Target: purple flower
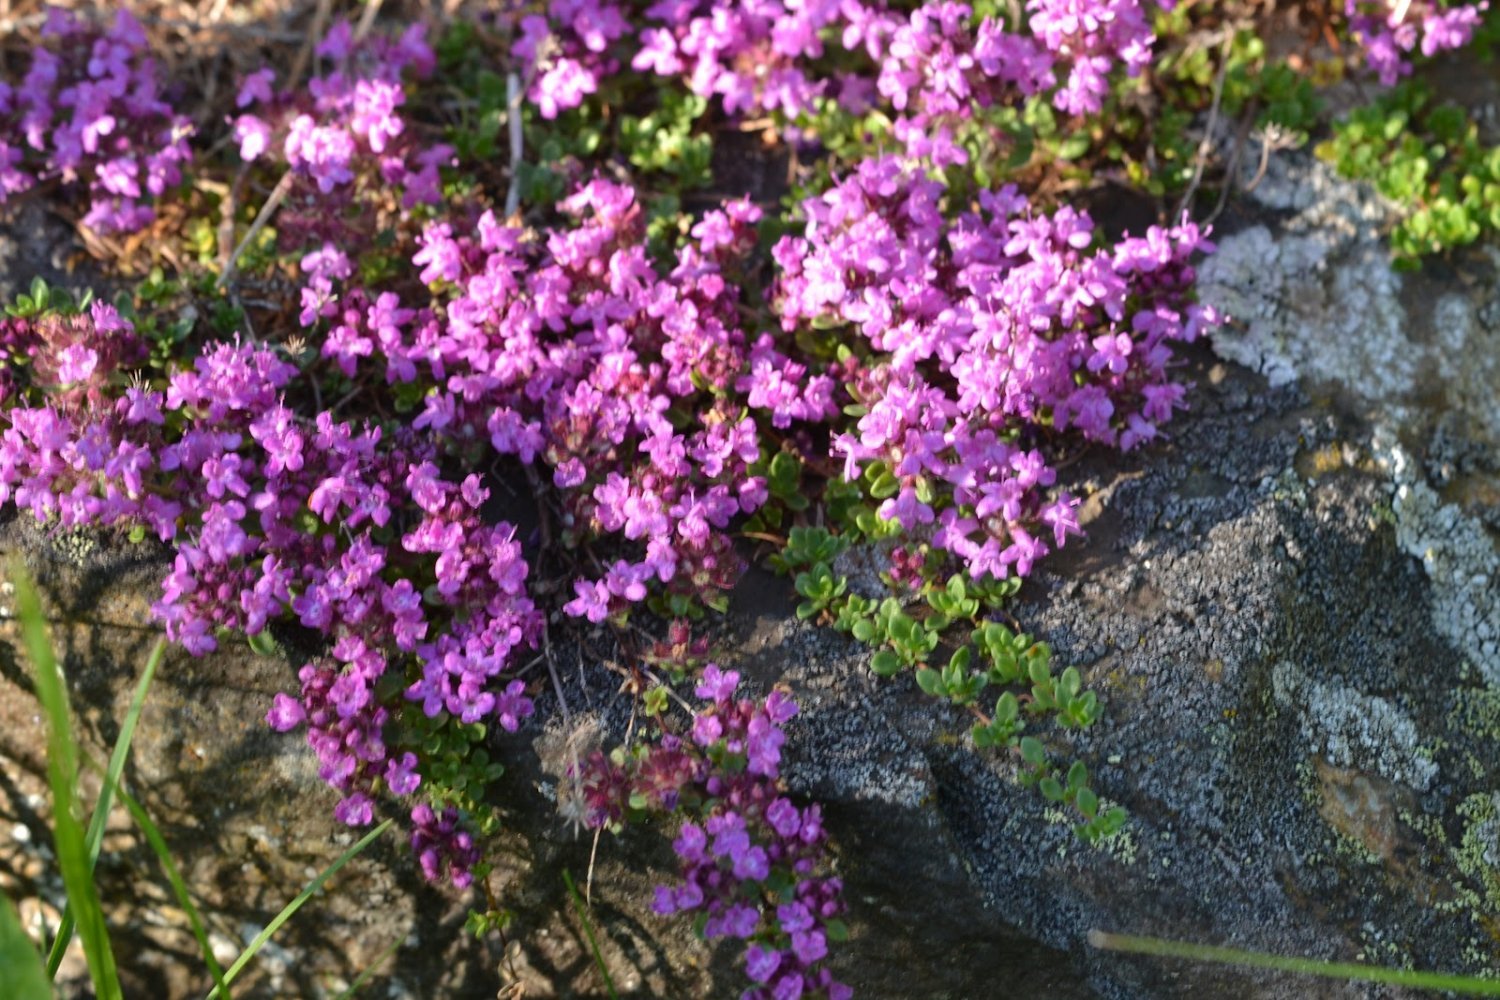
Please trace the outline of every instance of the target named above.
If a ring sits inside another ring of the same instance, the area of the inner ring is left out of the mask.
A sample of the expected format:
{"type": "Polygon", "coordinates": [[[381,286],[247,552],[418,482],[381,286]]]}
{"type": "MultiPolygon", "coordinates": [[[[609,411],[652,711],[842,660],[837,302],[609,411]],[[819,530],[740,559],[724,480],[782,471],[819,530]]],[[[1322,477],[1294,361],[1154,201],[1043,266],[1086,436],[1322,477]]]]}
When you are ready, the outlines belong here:
{"type": "Polygon", "coordinates": [[[342,800],[335,806],[335,817],[338,821],[351,826],[367,826],[373,821],[373,800],[361,792],[357,792],[342,800]]]}
{"type": "Polygon", "coordinates": [[[717,665],[710,663],[705,666],[701,679],[695,688],[696,697],[719,703],[727,702],[732,697],[739,681],[739,673],[735,671],[721,671],[717,665]]]}
{"type": "Polygon", "coordinates": [[[784,798],[777,798],[766,811],[766,818],[778,835],[785,838],[792,838],[796,836],[801,824],[800,814],[795,806],[788,800],[784,798]]]}
{"type": "Polygon", "coordinates": [[[418,762],[415,755],[409,752],[398,758],[393,758],[388,761],[385,774],[386,785],[394,795],[408,795],[414,793],[421,783],[421,777],[416,771],[418,762]]]}
{"type": "Polygon", "coordinates": [[[97,352],[81,344],[73,344],[58,354],[58,378],[62,384],[72,384],[85,381],[92,375],[98,365],[99,357],[97,352]]]}
{"type": "Polygon", "coordinates": [[[525,683],[519,680],[513,680],[508,684],[503,693],[496,698],[494,711],[502,726],[507,732],[517,732],[521,719],[531,716],[534,712],[534,704],[525,694],[525,683]]]}
{"type": "Polygon", "coordinates": [[[781,953],[773,949],[764,948],[758,944],[752,944],[746,951],[746,974],[755,983],[765,983],[773,976],[781,965],[782,957],[781,953]]]}
{"type": "Polygon", "coordinates": [[[273,700],[273,704],[266,717],[268,725],[279,732],[287,732],[306,721],[306,713],[301,703],[296,699],[283,693],[278,693],[273,700]]]}

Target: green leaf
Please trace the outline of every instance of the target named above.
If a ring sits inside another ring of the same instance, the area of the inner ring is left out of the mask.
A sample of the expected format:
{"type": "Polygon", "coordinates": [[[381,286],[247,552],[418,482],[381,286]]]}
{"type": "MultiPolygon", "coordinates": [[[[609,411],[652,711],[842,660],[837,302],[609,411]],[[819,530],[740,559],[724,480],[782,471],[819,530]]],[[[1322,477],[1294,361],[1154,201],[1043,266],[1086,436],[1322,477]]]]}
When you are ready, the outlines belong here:
{"type": "Polygon", "coordinates": [[[276,641],[267,630],[263,629],[252,635],[247,635],[247,642],[251,650],[258,655],[267,657],[276,655],[278,648],[276,641]]]}
{"type": "MultiPolygon", "coordinates": [[[[236,977],[282,926],[335,874],[351,860],[360,854],[392,825],[393,820],[387,819],[374,828],[307,884],[301,893],[282,909],[250,943],[225,974],[224,981],[226,985],[233,982],[236,977]]],[[[207,1000],[222,997],[218,986],[207,995],[207,1000]]]]}
{"type": "Polygon", "coordinates": [[[200,914],[188,893],[183,879],[159,830],[139,803],[118,784],[118,776],[104,775],[104,788],[117,795],[146,839],[161,865],[180,907],[186,915],[204,961],[215,983],[221,997],[230,998],[223,971],[215,956],[200,914]]]}
{"type": "Polygon", "coordinates": [[[0,995],[11,1000],[50,1000],[52,994],[41,957],[22,927],[15,909],[8,898],[0,897],[0,995]]]}
{"type": "Polygon", "coordinates": [[[1088,782],[1088,770],[1083,761],[1076,761],[1071,767],[1067,776],[1067,784],[1070,789],[1079,789],[1085,787],[1088,782]]]}
{"type": "Polygon", "coordinates": [[[972,653],[970,647],[964,646],[955,651],[949,662],[949,667],[955,671],[961,673],[967,672],[972,659],[972,653]]]}
{"type": "Polygon", "coordinates": [[[863,643],[869,643],[876,637],[876,627],[873,621],[868,618],[861,618],[854,623],[851,631],[854,638],[863,643]]]}
{"type": "Polygon", "coordinates": [[[1064,795],[1062,787],[1055,777],[1048,776],[1041,779],[1038,786],[1044,797],[1053,802],[1062,801],[1064,795]]]}
{"type": "Polygon", "coordinates": [[[123,1000],[118,974],[90,864],[84,832],[75,815],[77,755],[71,732],[67,692],[54,654],[36,590],[24,566],[18,560],[11,563],[9,577],[14,586],[23,640],[34,669],[37,694],[48,721],[48,775],[53,797],[55,845],[69,903],[76,916],[94,991],[99,1000],[123,1000]]]}
{"type": "MultiPolygon", "coordinates": [[[[90,871],[96,866],[107,824],[113,790],[120,781],[147,693],[165,652],[166,639],[162,636],[151,650],[112,751],[99,799],[95,805],[86,836],[90,871]]],[[[75,921],[70,903],[65,906],[47,963],[49,978],[55,976],[72,936],[75,921]]]]}
{"type": "Polygon", "coordinates": [[[595,936],[592,924],[588,916],[584,901],[575,884],[569,871],[564,868],[563,878],[575,905],[596,965],[605,983],[608,994],[612,1000],[618,1000],[618,995],[608,968],[604,961],[595,936]]]}
{"type": "Polygon", "coordinates": [[[1098,797],[1090,788],[1084,787],[1077,790],[1075,804],[1082,814],[1089,819],[1095,818],[1098,808],[1098,797]]]}
{"type": "Polygon", "coordinates": [[[1045,751],[1039,740],[1034,737],[1024,737],[1020,743],[1020,749],[1024,761],[1035,766],[1039,766],[1045,763],[1045,751]]]}
{"type": "Polygon", "coordinates": [[[824,922],[823,927],[825,935],[829,941],[837,943],[847,941],[849,937],[849,928],[842,920],[832,919],[824,922]]]}
{"type": "Polygon", "coordinates": [[[871,658],[871,669],[880,676],[892,676],[901,670],[901,661],[895,652],[887,649],[878,652],[871,658]]]}
{"type": "Polygon", "coordinates": [[[916,679],[919,687],[927,694],[933,696],[940,696],[947,693],[942,678],[937,671],[923,666],[916,671],[916,679]]]}

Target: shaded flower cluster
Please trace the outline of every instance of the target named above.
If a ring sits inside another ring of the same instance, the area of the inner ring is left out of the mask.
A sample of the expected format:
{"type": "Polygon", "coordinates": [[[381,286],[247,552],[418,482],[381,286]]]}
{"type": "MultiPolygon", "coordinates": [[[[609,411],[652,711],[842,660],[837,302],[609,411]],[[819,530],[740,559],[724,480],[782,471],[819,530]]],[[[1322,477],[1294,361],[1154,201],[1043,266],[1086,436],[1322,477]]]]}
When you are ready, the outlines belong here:
{"type": "Polygon", "coordinates": [[[389,714],[375,690],[395,664],[413,664],[418,677],[405,694],[430,717],[444,711],[467,722],[493,718],[512,731],[532,707],[519,688],[504,677],[512,651],[535,641],[541,622],[524,587],[528,568],[509,524],[488,524],[478,513],[487,493],[476,475],[455,484],[440,477],[433,448],[413,435],[387,442],[378,428],[336,421],[326,411],[309,420],[292,412],[283,398],[297,370],[267,349],[241,343],[218,343],[156,390],[127,377],[124,368],[145,356],[131,325],[110,306],[95,303],[88,315],[5,322],[2,333],[12,372],[0,445],[0,497],[65,526],[141,524],[175,548],[175,560],[153,611],[172,637],[195,655],[213,650],[223,629],[255,635],[285,616],[327,638],[331,653],[302,668],[300,697],[278,696],[267,718],[282,731],[306,723],[325,779],[346,795],[339,818],[358,826],[370,822],[377,784],[404,795],[417,787],[411,759],[392,760],[381,735],[389,714]]]}
{"type": "Polygon", "coordinates": [[[1345,14],[1349,18],[1350,30],[1360,46],[1367,64],[1376,71],[1383,85],[1393,85],[1412,72],[1411,59],[1416,52],[1428,57],[1462,48],[1471,40],[1489,6],[1487,0],[1475,3],[1443,3],[1438,0],[1345,0],[1345,14]]]}
{"type": "Polygon", "coordinates": [[[874,351],[849,388],[860,405],[857,427],[835,436],[833,447],[851,481],[876,462],[891,483],[880,513],[910,532],[932,530],[934,543],[960,558],[975,577],[1026,574],[1037,558],[1079,531],[1071,497],[1046,495],[1057,476],[1041,446],[1051,433],[1064,431],[1127,450],[1158,436],[1158,427],[1180,406],[1185,387],[1170,378],[1173,344],[1192,341],[1218,320],[1213,309],[1189,301],[1195,277],[1190,258],[1211,245],[1189,221],[1096,250],[1092,221],[1066,206],[1049,217],[1035,213],[1013,186],[980,194],[979,209],[947,218],[941,186],[892,157],[864,162],[826,194],[805,202],[806,235],[784,238],[774,251],[780,270],[780,310],[785,326],[847,324],[874,351]]]}
{"type": "Polygon", "coordinates": [[[31,49],[29,68],[16,86],[0,79],[0,204],[38,184],[54,180],[87,186],[90,206],[82,222],[103,233],[139,230],[155,219],[154,202],[182,182],[182,168],[190,161],[191,124],[166,101],[158,67],[140,24],[126,10],[120,10],[108,30],[100,30],[70,12],[51,7],[42,34],[45,45],[31,49]]]}
{"type": "Polygon", "coordinates": [[[275,73],[267,67],[243,79],[235,101],[240,112],[231,123],[242,160],[248,163],[264,157],[283,164],[319,194],[323,212],[354,196],[355,177],[362,174],[381,185],[401,191],[404,207],[441,200],[439,167],[452,159],[453,149],[440,143],[420,147],[409,137],[401,110],[406,102],[403,73],[422,79],[432,72],[436,62],[421,24],[413,24],[396,40],[375,36],[356,43],[349,22],[340,20],[314,50],[328,70],[310,79],[305,90],[289,91],[275,88],[275,73]]]}
{"type": "Polygon", "coordinates": [[[651,4],[637,30],[627,22],[622,5],[605,0],[551,0],[544,16],[527,16],[514,52],[530,69],[531,97],[546,118],[578,105],[625,61],[636,71],[681,79],[694,94],[719,100],[728,114],[779,112],[791,121],[814,110],[818,98],[831,98],[858,115],[880,101],[897,119],[897,133],[914,150],[947,135],[944,119],[968,117],[976,108],[1048,91],[1059,110],[1080,114],[1098,111],[1107,92],[1107,76],[1119,67],[1133,77],[1148,64],[1154,39],[1149,24],[1150,6],[1171,7],[1171,0],[1028,0],[1021,25],[997,16],[975,17],[969,4],[940,0],[915,7],[861,0],[801,4],[776,0],[746,4],[707,0],[651,4]]]}
{"type": "Polygon", "coordinates": [[[762,701],[736,697],[740,675],[708,663],[694,692],[703,702],[686,737],[667,732],[654,745],[608,757],[598,752],[584,765],[582,785],[590,824],[616,827],[634,811],[685,816],[672,845],[682,870],[680,883],[657,888],[655,910],[661,914],[690,914],[700,918],[706,939],[731,938],[744,942],[745,973],[754,985],[742,994],[742,1000],[777,1000],[802,997],[841,1000],[853,994],[822,966],[832,940],[844,935],[841,880],[819,874],[826,866],[826,835],[818,805],[799,807],[783,794],[778,778],[785,723],[797,713],[797,704],[775,690],[762,701]]]}
{"type": "Polygon", "coordinates": [[[405,305],[395,293],[333,287],[352,272],[348,260],[332,245],[304,260],[306,323],[329,322],[321,351],[351,376],[373,364],[391,384],[429,384],[412,429],[455,444],[485,444],[528,465],[542,462],[563,506],[559,540],[569,547],[608,536],[626,544],[601,576],[578,578],[566,612],[598,623],[656,590],[714,603],[743,569],[727,532],[732,519],[760,508],[767,496],[765,478],[750,471],[763,452],[756,421],[742,411],[745,398],[777,425],[824,419],[833,412],[833,381],[792,363],[766,334],[753,338],[742,328],[734,272],[754,248],[759,209],[743,199],[704,214],[665,275],[657,272],[646,248],[644,215],[631,188],[600,179],[581,187],[559,207],[573,221],[539,233],[499,222],[488,210],[472,223],[434,222],[423,231],[413,262],[438,297],[420,308],[405,305]]]}

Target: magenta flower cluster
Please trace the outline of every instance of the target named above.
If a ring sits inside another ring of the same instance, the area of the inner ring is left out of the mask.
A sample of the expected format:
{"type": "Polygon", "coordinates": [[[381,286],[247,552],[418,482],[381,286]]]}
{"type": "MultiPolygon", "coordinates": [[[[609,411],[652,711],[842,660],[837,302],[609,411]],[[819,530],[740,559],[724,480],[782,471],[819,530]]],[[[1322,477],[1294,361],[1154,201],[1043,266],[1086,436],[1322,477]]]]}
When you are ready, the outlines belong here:
{"type": "Polygon", "coordinates": [[[101,233],[139,230],[155,219],[154,202],[182,182],[182,168],[190,159],[191,124],[164,99],[159,68],[140,24],[126,10],[119,10],[110,29],[101,31],[69,12],[51,7],[42,34],[45,44],[31,49],[29,67],[17,86],[0,79],[0,204],[38,184],[54,181],[87,186],[90,206],[82,222],[101,233]]]}
{"type": "Polygon", "coordinates": [[[331,324],[321,351],[350,376],[373,365],[389,382],[430,384],[412,429],[450,442],[483,444],[528,464],[543,462],[562,504],[559,538],[567,546],[608,537],[625,543],[600,575],[577,578],[566,612],[596,622],[645,599],[652,589],[710,601],[735,583],[742,568],[727,530],[737,516],[756,511],[767,498],[765,479],[749,471],[763,451],[756,421],[744,413],[740,400],[774,412],[773,424],[824,419],[833,412],[833,380],[789,361],[767,334],[752,338],[740,325],[740,293],[732,274],[754,248],[759,209],[742,199],[705,214],[665,275],[656,272],[645,248],[645,215],[629,187],[595,179],[559,206],[573,221],[537,234],[484,213],[470,223],[434,222],[421,234],[413,260],[423,282],[440,289],[435,308],[406,306],[394,293],[334,286],[352,273],[348,260],[331,245],[305,259],[304,322],[331,324]]]}
{"type": "Polygon", "coordinates": [[[1037,559],[1078,531],[1074,499],[1048,494],[1057,477],[1042,448],[1048,435],[1062,430],[1127,451],[1158,436],[1160,426],[1181,404],[1184,386],[1171,380],[1172,345],[1191,341],[1218,320],[1213,309],[1189,301],[1195,276],[1190,257],[1211,247],[1199,229],[1188,221],[1098,250],[1089,217],[1064,206],[1049,217],[1035,213],[1013,187],[980,194],[978,210],[946,217],[942,187],[893,157],[862,162],[854,173],[805,205],[806,235],[784,238],[773,251],[781,272],[779,308],[785,325],[835,322],[854,330],[874,352],[850,389],[864,410],[855,428],[834,436],[833,447],[851,481],[870,463],[881,462],[900,487],[879,509],[909,532],[931,531],[934,544],[960,558],[975,577],[1027,574],[1037,559]]]}
{"type": "Polygon", "coordinates": [[[12,373],[0,450],[0,502],[12,500],[42,520],[68,525],[143,524],[177,552],[154,612],[172,637],[195,655],[215,649],[221,629],[253,635],[285,616],[328,638],[330,652],[302,669],[300,696],[279,695],[267,718],[279,730],[306,724],[325,779],[345,795],[338,816],[356,826],[370,822],[377,787],[408,795],[420,781],[411,755],[391,756],[382,737],[388,714],[375,689],[397,660],[414,659],[420,674],[405,695],[430,717],[444,711],[467,722],[490,718],[512,731],[533,709],[519,682],[504,677],[512,651],[536,641],[541,621],[524,586],[528,568],[509,524],[488,524],[479,512],[488,491],[474,474],[456,483],[441,476],[434,446],[413,435],[387,442],[380,430],[320,413],[310,421],[291,412],[283,398],[298,371],[266,348],[222,342],[170,377],[164,392],[126,380],[123,371],[144,361],[143,346],[130,325],[109,306],[96,303],[88,316],[7,321],[0,330],[12,373]]]}
{"type": "Polygon", "coordinates": [[[1488,0],[1474,3],[1443,3],[1438,0],[1345,0],[1345,14],[1349,19],[1351,32],[1361,47],[1366,62],[1378,74],[1382,85],[1392,85],[1412,71],[1411,58],[1415,52],[1428,57],[1462,48],[1471,40],[1488,6],[1488,0]]]}
{"type": "Polygon", "coordinates": [[[789,122],[813,113],[822,98],[858,115],[877,105],[886,110],[908,152],[941,163],[963,163],[967,154],[953,140],[954,125],[987,106],[1045,92],[1067,114],[1091,114],[1103,106],[1112,72],[1140,73],[1150,61],[1154,39],[1149,22],[1152,6],[1172,7],[1173,0],[1029,0],[1020,25],[995,16],[975,16],[970,4],[940,0],[911,7],[878,0],[844,0],[839,3],[791,3],[785,0],[727,3],[720,0],[662,0],[649,6],[637,31],[625,19],[625,5],[612,0],[549,0],[546,16],[530,15],[522,23],[514,52],[529,68],[529,97],[547,119],[578,105],[620,66],[681,80],[694,94],[719,100],[728,114],[780,114],[789,122]]]}
{"type": "Polygon", "coordinates": [[[585,765],[583,786],[590,824],[600,826],[619,823],[634,800],[657,812],[686,815],[672,844],[682,872],[678,884],[657,888],[655,910],[664,915],[681,913],[700,916],[706,939],[732,938],[744,942],[745,973],[754,985],[742,994],[742,1000],[796,1000],[800,998],[846,999],[853,993],[822,966],[836,922],[845,910],[840,879],[817,875],[826,865],[826,835],[818,805],[798,807],[782,793],[778,780],[784,724],[798,712],[796,704],[776,690],[761,701],[735,697],[740,675],[708,663],[694,692],[703,702],[686,737],[667,732],[646,751],[619,763],[597,752],[585,765]]]}
{"type": "Polygon", "coordinates": [[[857,115],[878,104],[893,112],[898,134],[912,152],[927,152],[936,141],[950,159],[962,154],[951,145],[950,124],[981,108],[1021,95],[1049,93],[1056,107],[1072,115],[1099,111],[1108,89],[1107,77],[1119,67],[1133,77],[1148,65],[1154,39],[1149,22],[1151,6],[1170,7],[1173,0],[1028,0],[1021,25],[994,16],[975,17],[970,5],[943,0],[911,7],[874,0],[809,3],[763,0],[754,3],[666,0],[650,5],[638,30],[631,30],[623,5],[612,0],[551,0],[546,17],[532,15],[524,19],[514,53],[530,68],[530,97],[547,119],[578,105],[620,66],[682,80],[693,93],[719,100],[728,114],[780,112],[789,121],[814,111],[819,98],[830,98],[857,115]]]}
{"type": "Polygon", "coordinates": [[[400,112],[406,101],[403,74],[425,79],[434,70],[435,58],[427,43],[423,24],[414,24],[393,41],[375,35],[356,44],[350,25],[341,19],[314,49],[327,71],[313,77],[302,91],[276,90],[274,72],[267,67],[243,79],[235,101],[240,112],[231,122],[241,157],[247,163],[266,157],[281,163],[321,194],[324,212],[333,206],[327,197],[337,192],[348,199],[357,173],[378,179],[380,185],[402,191],[404,207],[435,203],[441,200],[439,168],[452,160],[453,149],[440,143],[420,147],[411,140],[400,112]]]}

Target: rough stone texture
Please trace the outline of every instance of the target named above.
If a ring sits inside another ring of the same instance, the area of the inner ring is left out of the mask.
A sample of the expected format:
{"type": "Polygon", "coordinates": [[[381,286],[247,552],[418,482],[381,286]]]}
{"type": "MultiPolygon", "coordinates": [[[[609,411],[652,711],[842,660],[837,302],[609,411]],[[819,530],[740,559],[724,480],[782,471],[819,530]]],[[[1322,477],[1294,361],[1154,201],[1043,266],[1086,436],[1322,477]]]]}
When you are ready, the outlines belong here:
{"type": "MultiPolygon", "coordinates": [[[[790,684],[805,706],[787,751],[794,788],[824,800],[849,891],[853,940],[837,953],[836,970],[866,997],[1396,998],[1402,991],[1099,953],[1084,944],[1091,927],[1242,946],[1283,953],[1470,972],[1493,971],[1500,914],[1500,696],[1497,660],[1495,314],[1482,253],[1408,277],[1389,270],[1377,232],[1384,208],[1303,158],[1280,158],[1204,277],[1243,323],[1214,346],[1251,369],[1194,354],[1195,408],[1148,454],[1090,456],[1069,474],[1089,490],[1089,539],[1048,563],[1013,612],[1105,697],[1107,717],[1078,739],[1039,729],[1055,754],[1087,760],[1100,794],[1130,810],[1129,830],[1100,852],[1082,847],[1066,818],[1018,782],[1014,758],[970,747],[965,716],[933,705],[909,682],[874,679],[861,652],[833,631],[794,620],[786,583],[753,573],[736,595],[725,656],[756,685],[790,684]]],[[[568,717],[549,693],[538,702],[543,723],[504,742],[513,853],[494,882],[518,917],[508,950],[462,938],[463,902],[422,885],[394,837],[291,923],[246,996],[333,993],[394,939],[405,942],[368,996],[486,996],[519,979],[529,996],[603,996],[560,874],[590,869],[590,841],[575,839],[554,808],[568,758],[625,730],[629,711],[588,636],[560,654],[568,717]]],[[[290,682],[289,663],[232,651],[201,661],[169,657],[143,723],[129,780],[162,824],[228,951],[338,851],[331,805],[297,739],[271,735],[259,723],[271,693],[290,682]]],[[[82,726],[102,755],[150,640],[144,607],[155,594],[161,554],[104,539],[90,549],[11,520],[0,542],[38,568],[54,601],[82,726]]],[[[668,860],[658,839],[636,834],[599,843],[592,918],[621,994],[678,998],[729,994],[729,959],[648,913],[649,888],[668,860]]],[[[15,658],[0,656],[0,888],[30,892],[32,912],[61,898],[47,858],[38,719],[15,658]]],[[[135,995],[176,997],[202,990],[188,939],[149,859],[121,822],[102,863],[135,995]]]]}

